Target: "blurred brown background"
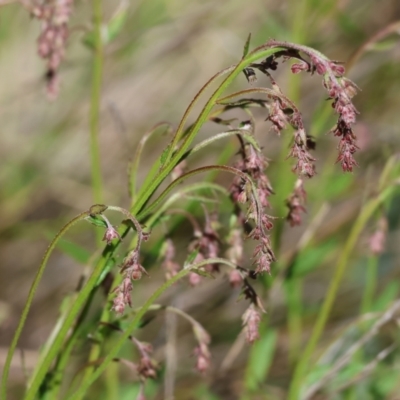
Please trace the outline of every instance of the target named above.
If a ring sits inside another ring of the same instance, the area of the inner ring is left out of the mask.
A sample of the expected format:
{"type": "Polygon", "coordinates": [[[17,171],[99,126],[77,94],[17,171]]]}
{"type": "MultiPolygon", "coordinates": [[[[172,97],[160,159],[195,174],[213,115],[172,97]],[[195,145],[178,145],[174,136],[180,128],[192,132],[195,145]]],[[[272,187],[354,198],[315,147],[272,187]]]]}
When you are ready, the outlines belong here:
{"type": "MultiPolygon", "coordinates": [[[[396,0],[291,1],[231,0],[216,1],[142,0],[129,3],[128,19],[120,35],[106,47],[103,94],[101,105],[101,158],[106,203],[129,207],[126,166],[144,132],[159,121],[168,120],[176,126],[184,110],[199,88],[217,71],[239,60],[248,33],[252,32],[252,48],[271,38],[298,42],[316,48],[332,59],[346,62],[362,43],[390,23],[400,19],[400,2],[396,0]]],[[[58,100],[50,103],[45,96],[44,63],[37,55],[36,40],[40,31],[40,22],[31,18],[28,11],[18,4],[0,5],[0,158],[1,162],[0,177],[0,366],[4,358],[33,277],[50,239],[67,220],[91,205],[90,171],[88,122],[91,67],[91,53],[81,42],[91,22],[90,2],[76,0],[66,57],[60,69],[61,88],[58,100]]],[[[373,185],[387,158],[399,150],[400,102],[400,42],[397,35],[391,35],[358,60],[349,75],[362,89],[355,100],[361,115],[356,130],[360,140],[359,167],[351,176],[346,190],[334,199],[326,220],[327,233],[336,222],[338,235],[354,217],[366,187],[373,185]]],[[[59,251],[51,259],[33,306],[20,345],[26,349],[27,366],[34,362],[36,352],[49,333],[57,315],[60,302],[64,295],[75,288],[82,267],[59,251]]],[[[216,337],[232,324],[239,331],[241,310],[231,311],[238,304],[227,288],[217,297],[219,283],[213,282],[215,299],[210,309],[203,307],[200,315],[212,312],[223,316],[225,326],[206,326],[216,337]]],[[[316,115],[324,94],[318,78],[303,77],[297,101],[308,122],[316,115]]],[[[389,237],[387,262],[381,272],[382,284],[398,277],[398,209],[392,210],[393,218],[389,237]]],[[[347,279],[341,299],[347,310],[339,305],[335,313],[336,318],[347,317],[359,297],[362,279],[354,272],[347,279]]],[[[320,165],[334,160],[336,140],[326,134],[328,126],[313,126],[313,133],[322,140],[316,154],[320,165]]],[[[273,138],[261,115],[257,134],[269,158],[275,159],[283,142],[273,138]]],[[[83,223],[69,234],[69,238],[91,251],[95,250],[93,229],[83,223]]],[[[168,141],[166,136],[164,141],[151,140],[140,168],[140,176],[144,178],[146,170],[168,141]]],[[[313,277],[308,301],[312,303],[322,298],[329,273],[321,271],[313,277]]],[[[290,93],[298,78],[291,77],[288,68],[281,68],[276,76],[284,91],[290,93]]],[[[306,226],[284,235],[282,254],[294,245],[306,226]]],[[[205,291],[212,290],[202,288],[186,295],[196,309],[205,291]]],[[[106,0],[104,4],[104,21],[108,20],[120,3],[106,0]]],[[[309,187],[311,191],[335,185],[335,181],[320,183],[317,178],[309,187]]],[[[278,308],[284,305],[278,292],[272,299],[278,308]]],[[[220,362],[226,347],[216,350],[214,359],[220,362]]],[[[21,379],[16,358],[13,379],[21,379]]],[[[245,77],[238,77],[237,88],[246,86],[245,77]]],[[[284,325],[284,318],[274,314],[272,320],[284,325]]],[[[154,286],[150,284],[140,292],[144,297],[154,286]]],[[[214,155],[208,152],[208,157],[215,160],[220,150],[217,145],[214,155]]],[[[311,193],[310,218],[317,210],[313,206],[311,193]]],[[[209,133],[217,131],[217,127],[208,124],[209,133]]],[[[343,176],[337,165],[335,176],[343,176]]],[[[334,265],[327,259],[326,266],[334,265]]]]}

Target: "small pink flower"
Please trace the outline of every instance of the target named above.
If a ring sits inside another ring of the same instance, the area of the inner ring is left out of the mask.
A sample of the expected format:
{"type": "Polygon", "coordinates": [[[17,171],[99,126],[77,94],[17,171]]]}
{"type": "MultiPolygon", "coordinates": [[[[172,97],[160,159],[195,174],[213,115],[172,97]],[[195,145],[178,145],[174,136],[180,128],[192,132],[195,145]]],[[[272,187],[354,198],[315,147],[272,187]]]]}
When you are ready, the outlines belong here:
{"type": "Polygon", "coordinates": [[[121,292],[119,292],[113,301],[113,305],[112,309],[118,314],[123,314],[125,309],[126,303],[125,304],[124,294],[121,292]]]}
{"type": "Polygon", "coordinates": [[[335,73],[337,77],[341,77],[345,73],[345,69],[343,65],[339,64],[338,62],[330,61],[329,64],[330,67],[333,72],[335,73]]]}
{"type": "Polygon", "coordinates": [[[202,327],[202,326],[196,323],[193,327],[194,333],[197,339],[199,344],[194,350],[194,354],[196,357],[196,369],[201,373],[206,372],[209,368],[211,364],[211,355],[208,346],[210,342],[210,337],[208,333],[202,327]]]}
{"type": "Polygon", "coordinates": [[[296,63],[291,66],[291,70],[293,74],[295,74],[299,73],[303,71],[308,71],[310,70],[310,66],[307,62],[303,61],[299,61],[301,62],[296,63]]]}
{"type": "Polygon", "coordinates": [[[140,353],[140,358],[139,362],[137,366],[137,372],[143,381],[149,378],[155,378],[157,375],[157,366],[155,362],[151,359],[151,355],[153,352],[153,348],[149,343],[141,342],[137,339],[133,339],[133,340],[137,347],[140,353]]]}
{"type": "Polygon", "coordinates": [[[102,240],[107,242],[108,245],[110,245],[112,241],[112,240],[116,239],[121,240],[121,237],[114,227],[110,226],[106,229],[106,230],[102,240]]]}

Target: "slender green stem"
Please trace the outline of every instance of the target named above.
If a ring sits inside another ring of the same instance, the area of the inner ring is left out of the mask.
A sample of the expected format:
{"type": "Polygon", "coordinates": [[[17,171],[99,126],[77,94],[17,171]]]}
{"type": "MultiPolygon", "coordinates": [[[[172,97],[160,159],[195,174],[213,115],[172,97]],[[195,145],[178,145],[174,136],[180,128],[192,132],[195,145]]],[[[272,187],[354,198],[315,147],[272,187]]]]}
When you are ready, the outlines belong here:
{"type": "Polygon", "coordinates": [[[197,168],[181,176],[174,181],[162,192],[158,198],[141,213],[139,215],[140,218],[144,218],[152,212],[160,207],[168,194],[171,190],[184,180],[192,176],[203,173],[213,171],[221,171],[231,173],[236,175],[251,183],[254,192],[256,193],[253,182],[251,180],[248,175],[237,169],[232,167],[220,165],[209,165],[209,166],[197,168]]]}
{"type": "MultiPolygon", "coordinates": [[[[82,380],[80,384],[84,386],[86,382],[89,382],[94,370],[94,366],[91,365],[99,356],[101,352],[101,343],[96,342],[92,344],[89,355],[88,362],[90,366],[85,369],[82,380]]],[[[140,248],[143,236],[143,232],[142,228],[136,218],[132,215],[126,210],[120,207],[111,205],[106,207],[108,211],[115,211],[121,213],[125,216],[134,224],[137,234],[137,240],[136,249],[139,250],[140,248]]],[[[104,322],[109,320],[111,313],[109,309],[105,308],[101,315],[101,320],[104,322]]],[[[117,276],[116,279],[120,279],[117,276]]],[[[113,390],[110,387],[109,390],[113,390]]],[[[82,397],[76,397],[79,399],[82,397]]],[[[82,396],[85,394],[83,392],[82,396]]]]}
{"type": "Polygon", "coordinates": [[[138,144],[134,155],[128,166],[129,187],[128,188],[129,194],[131,198],[132,204],[134,203],[136,196],[136,192],[137,176],[139,168],[142,153],[146,143],[153,134],[159,130],[159,128],[164,127],[167,132],[171,130],[171,125],[166,122],[162,122],[157,124],[144,134],[138,144]]]}
{"type": "Polygon", "coordinates": [[[187,154],[190,155],[219,140],[232,136],[236,136],[238,135],[243,137],[249,143],[258,151],[261,151],[260,147],[252,134],[244,129],[234,129],[224,132],[222,132],[207,139],[199,143],[190,150],[189,150],[187,154]]]}
{"type": "MultiPolygon", "coordinates": [[[[88,360],[87,364],[90,365],[85,369],[81,383],[81,386],[85,382],[89,380],[94,370],[94,366],[91,366],[91,363],[97,359],[98,359],[101,352],[101,343],[96,341],[95,340],[90,349],[88,360]]],[[[109,320],[111,313],[109,309],[106,305],[103,310],[101,316],[101,321],[105,322],[109,320]]],[[[78,397],[79,399],[83,397],[78,397]]],[[[84,395],[83,393],[82,396],[84,395]]]]}
{"type": "MultiPolygon", "coordinates": [[[[199,116],[188,134],[184,139],[182,145],[172,157],[165,162],[162,168],[159,172],[149,184],[148,186],[144,186],[138,196],[137,200],[132,209],[133,214],[135,214],[139,212],[160,184],[179,162],[188,149],[193,140],[207,119],[209,114],[221,95],[230,85],[237,76],[249,65],[260,58],[267,57],[283,49],[278,47],[270,48],[265,48],[265,46],[260,46],[260,47],[251,52],[247,57],[237,64],[235,68],[228,69],[231,71],[228,75],[208,100],[199,116]]],[[[178,131],[173,140],[173,144],[177,143],[178,131]]],[[[169,154],[173,151],[170,144],[169,154]]]]}
{"type": "MultiPolygon", "coordinates": [[[[93,291],[86,303],[84,309],[81,313],[77,321],[71,334],[64,345],[58,356],[54,366],[51,372],[51,377],[52,379],[49,385],[50,390],[46,392],[46,400],[54,400],[58,398],[62,382],[62,376],[68,364],[71,353],[78,339],[84,335],[85,325],[83,323],[92,303],[95,292],[93,291]]],[[[75,293],[72,301],[74,301],[77,294],[75,293]]],[[[61,322],[64,320],[64,314],[63,316],[61,322]]],[[[40,360],[37,364],[40,365],[40,360]]]]}
{"type": "Polygon", "coordinates": [[[375,292],[376,288],[377,277],[378,263],[378,257],[374,255],[368,256],[366,279],[365,287],[363,295],[361,306],[361,313],[364,314],[370,312],[372,305],[375,292]]]}
{"type": "Polygon", "coordinates": [[[102,362],[87,381],[74,393],[67,400],[75,400],[80,398],[87,393],[88,388],[94,383],[118,354],[120,350],[126,342],[129,337],[139,325],[142,318],[156,300],[159,297],[169,288],[175,283],[192,271],[208,264],[226,264],[230,266],[233,265],[228,260],[217,258],[203,260],[203,261],[189,266],[182,270],[176,275],[167,281],[154,292],[136,314],[116,343],[108,351],[102,362]]]}
{"type": "Polygon", "coordinates": [[[5,400],[7,398],[6,393],[7,388],[6,387],[11,363],[16,347],[24,326],[28,314],[35,294],[50,256],[60,239],[66,232],[68,230],[78,222],[89,216],[89,210],[78,215],[63,227],[58,233],[50,244],[46,251],[32,284],[21,316],[19,320],[19,323],[10,346],[4,366],[2,378],[1,398],[5,400]]]}
{"type": "MultiPolygon", "coordinates": [[[[94,52],[92,70],[92,79],[90,111],[90,143],[91,165],[93,196],[94,202],[98,204],[102,202],[103,194],[100,155],[99,137],[100,117],[101,88],[102,82],[103,60],[103,45],[101,29],[102,29],[102,0],[92,0],[94,33],[94,52]]],[[[97,240],[101,241],[101,232],[97,230],[97,240]]]]}
{"type": "Polygon", "coordinates": [[[78,297],[71,307],[61,327],[59,332],[43,360],[26,393],[25,400],[33,400],[42,382],[54,359],[60,351],[64,343],[64,340],[70,330],[80,311],[83,307],[97,283],[100,276],[108,260],[109,259],[102,259],[102,262],[98,263],[85,286],[81,290],[78,297]]]}
{"type": "MultiPolygon", "coordinates": [[[[164,201],[146,221],[146,225],[147,229],[152,229],[155,224],[163,213],[172,206],[173,203],[181,199],[183,195],[192,191],[202,190],[206,189],[218,191],[227,196],[228,192],[222,186],[208,182],[200,182],[188,186],[182,187],[179,192],[173,194],[171,197],[164,201]]],[[[99,355],[100,347],[98,343],[94,343],[90,351],[88,362],[89,363],[97,359],[99,355]]],[[[103,310],[99,320],[104,322],[108,321],[110,316],[112,315],[106,307],[103,310]]],[[[89,379],[94,370],[92,367],[87,367],[84,376],[80,384],[89,379]]],[[[121,274],[116,274],[112,287],[116,287],[121,278],[121,274]]],[[[133,237],[130,247],[132,248],[136,239],[133,237]]],[[[113,209],[113,207],[108,207],[108,209],[113,209]]]]}
{"type": "Polygon", "coordinates": [[[288,400],[298,400],[302,383],[308,368],[311,357],[322,333],[328,318],[337,294],[341,280],[348,265],[350,257],[358,238],[366,223],[380,205],[393,193],[395,186],[390,186],[383,191],[375,198],[370,200],[363,208],[360,214],[354,224],[337,263],[334,275],[332,279],[326,296],[318,316],[310,338],[297,366],[290,386],[288,400]]]}
{"type": "Polygon", "coordinates": [[[168,153],[167,151],[165,162],[169,162],[172,155],[179,141],[184,133],[185,125],[188,118],[195,105],[198,101],[207,88],[217,80],[217,79],[233,70],[234,66],[232,66],[220,71],[211,78],[206,83],[197,94],[189,105],[184,114],[180,122],[173,139],[171,143],[168,148],[168,153]]]}

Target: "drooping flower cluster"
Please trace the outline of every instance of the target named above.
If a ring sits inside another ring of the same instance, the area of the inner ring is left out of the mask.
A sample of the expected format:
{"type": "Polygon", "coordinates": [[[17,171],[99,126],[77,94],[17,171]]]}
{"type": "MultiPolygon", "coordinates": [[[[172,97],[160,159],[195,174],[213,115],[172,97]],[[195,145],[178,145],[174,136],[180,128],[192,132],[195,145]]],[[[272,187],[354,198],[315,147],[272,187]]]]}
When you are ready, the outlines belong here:
{"type": "Polygon", "coordinates": [[[153,349],[151,344],[138,341],[138,340],[133,338],[134,342],[139,350],[140,357],[139,362],[136,367],[137,368],[137,372],[141,380],[144,381],[149,378],[155,378],[157,374],[156,369],[157,371],[157,365],[151,357],[152,352],[153,354],[153,349]]]}
{"type": "Polygon", "coordinates": [[[277,53],[272,57],[275,61],[278,57],[291,58],[295,58],[300,60],[291,67],[293,73],[298,73],[302,71],[308,72],[312,74],[316,73],[323,76],[323,84],[328,94],[329,98],[333,100],[332,105],[339,117],[335,126],[332,130],[335,136],[341,137],[338,147],[339,151],[337,162],[340,162],[343,170],[351,172],[357,164],[353,156],[357,149],[356,141],[356,137],[352,130],[352,126],[356,120],[357,111],[352,102],[352,97],[356,94],[358,87],[350,80],[343,76],[345,69],[339,62],[329,60],[322,54],[314,50],[307,47],[274,40],[270,40],[267,44],[271,47],[283,47],[288,49],[277,53]],[[305,54],[309,57],[309,61],[302,57],[301,53],[305,54]]]}
{"type": "MultiPolygon", "coordinates": [[[[142,241],[147,241],[149,237],[149,233],[144,232],[138,221],[125,209],[118,207],[107,207],[111,209],[117,210],[127,216],[129,222],[133,224],[137,232],[138,238],[136,247],[128,253],[124,260],[120,271],[123,276],[122,282],[113,290],[115,296],[112,309],[118,314],[122,314],[127,306],[132,307],[131,292],[133,288],[132,281],[141,279],[143,274],[148,275],[146,271],[139,261],[139,253],[142,241]]],[[[113,239],[122,239],[114,227],[110,223],[105,215],[98,213],[107,226],[103,239],[109,246],[113,239]]]]}
{"type": "Polygon", "coordinates": [[[247,341],[250,343],[252,343],[259,338],[259,326],[261,319],[261,312],[265,313],[262,303],[260,299],[253,288],[248,282],[247,280],[244,280],[243,291],[245,298],[250,300],[250,306],[247,308],[242,317],[243,325],[247,341]]]}
{"type": "Polygon", "coordinates": [[[196,357],[196,368],[199,372],[204,373],[209,369],[211,362],[211,354],[209,349],[209,345],[211,341],[210,335],[207,332],[200,324],[196,323],[193,326],[193,331],[196,338],[198,342],[198,346],[194,350],[194,354],[196,357]]]}
{"type": "Polygon", "coordinates": [[[284,96],[279,86],[269,73],[268,71],[264,70],[263,71],[269,78],[271,82],[274,94],[271,96],[273,99],[272,104],[268,106],[269,110],[269,115],[267,119],[272,123],[272,127],[278,134],[289,125],[294,129],[294,139],[292,147],[289,156],[298,160],[292,170],[302,176],[311,177],[315,175],[315,159],[309,152],[311,147],[309,146],[310,142],[306,133],[301,113],[294,104],[294,103],[284,96]]]}
{"type": "Polygon", "coordinates": [[[59,67],[65,55],[65,49],[69,34],[69,28],[68,24],[72,10],[73,0],[43,0],[34,2],[31,11],[34,16],[42,21],[42,30],[38,40],[38,52],[40,56],[47,61],[47,69],[46,73],[47,87],[47,91],[49,98],[53,99],[57,97],[59,89],[59,82],[58,73],[59,67]]]}
{"type": "Polygon", "coordinates": [[[141,279],[143,274],[148,275],[146,271],[143,266],[139,262],[139,253],[138,249],[132,250],[125,259],[121,268],[121,273],[123,274],[123,278],[122,283],[115,288],[114,291],[116,295],[113,302],[113,309],[116,313],[121,314],[124,312],[126,305],[132,307],[131,296],[131,292],[133,288],[132,281],[141,279]]]}
{"type": "Polygon", "coordinates": [[[246,180],[240,175],[235,177],[230,189],[231,197],[235,203],[248,203],[247,220],[253,220],[255,223],[255,228],[250,232],[249,237],[259,242],[259,244],[255,249],[253,256],[255,260],[256,270],[257,273],[266,272],[270,272],[270,265],[275,259],[272,249],[269,237],[267,233],[273,226],[271,219],[263,210],[270,205],[268,199],[274,192],[264,170],[267,166],[267,162],[263,154],[255,149],[251,143],[242,144],[241,154],[242,159],[235,164],[236,169],[250,177],[251,180],[246,180]]]}
{"type": "Polygon", "coordinates": [[[254,72],[254,68],[260,71],[268,77],[272,86],[272,90],[266,89],[267,95],[270,101],[264,104],[268,109],[269,115],[266,119],[272,123],[272,130],[279,134],[290,125],[294,130],[294,143],[290,152],[289,156],[297,159],[297,164],[292,169],[299,174],[311,177],[315,174],[315,168],[314,163],[315,159],[309,152],[309,141],[305,131],[302,116],[300,112],[292,101],[285,96],[276,82],[271,75],[268,70],[275,70],[277,67],[276,59],[283,54],[279,53],[270,57],[260,63],[252,63],[248,69],[254,72]]]}
{"type": "Polygon", "coordinates": [[[249,343],[252,343],[259,338],[259,326],[261,319],[261,315],[259,311],[254,304],[250,304],[250,305],[246,310],[242,317],[243,325],[245,329],[246,338],[249,343]]]}
{"type": "MultiPolygon", "coordinates": [[[[234,164],[235,168],[249,176],[253,181],[257,189],[257,196],[262,207],[269,207],[269,203],[268,198],[273,194],[273,190],[269,180],[265,174],[265,170],[268,164],[267,161],[261,152],[256,150],[252,144],[241,142],[241,159],[234,164]]],[[[232,200],[236,203],[244,203],[250,200],[250,198],[255,195],[251,193],[251,189],[248,183],[240,176],[235,176],[230,189],[232,200]]]]}
{"type": "MultiPolygon", "coordinates": [[[[154,359],[152,359],[153,349],[152,345],[148,343],[140,341],[133,336],[129,336],[130,341],[135,345],[139,353],[139,362],[132,362],[131,360],[124,358],[114,358],[113,360],[121,363],[125,365],[130,368],[130,369],[140,381],[140,389],[138,395],[135,399],[141,399],[145,400],[144,391],[144,387],[147,380],[156,378],[157,374],[158,365],[154,359]]],[[[123,333],[124,331],[120,326],[112,323],[106,322],[101,322],[100,324],[109,328],[123,333]]]]}

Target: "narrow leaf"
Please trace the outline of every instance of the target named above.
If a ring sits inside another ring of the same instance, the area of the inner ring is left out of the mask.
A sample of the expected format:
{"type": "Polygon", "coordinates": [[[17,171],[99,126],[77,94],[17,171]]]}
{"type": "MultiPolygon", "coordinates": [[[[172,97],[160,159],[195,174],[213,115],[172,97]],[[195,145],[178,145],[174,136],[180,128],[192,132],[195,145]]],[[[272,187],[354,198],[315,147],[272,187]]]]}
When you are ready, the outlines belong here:
{"type": "Polygon", "coordinates": [[[96,216],[89,216],[85,219],[90,223],[93,224],[93,225],[105,228],[107,228],[107,226],[104,220],[96,216]]]}
{"type": "Polygon", "coordinates": [[[243,58],[245,58],[249,51],[250,42],[251,38],[251,33],[249,33],[249,34],[246,41],[243,52],[243,58]]]}

